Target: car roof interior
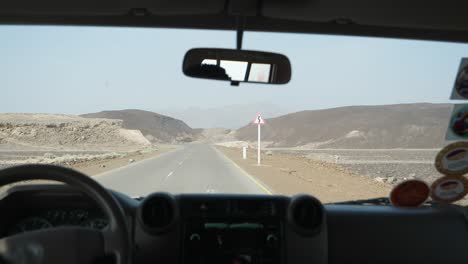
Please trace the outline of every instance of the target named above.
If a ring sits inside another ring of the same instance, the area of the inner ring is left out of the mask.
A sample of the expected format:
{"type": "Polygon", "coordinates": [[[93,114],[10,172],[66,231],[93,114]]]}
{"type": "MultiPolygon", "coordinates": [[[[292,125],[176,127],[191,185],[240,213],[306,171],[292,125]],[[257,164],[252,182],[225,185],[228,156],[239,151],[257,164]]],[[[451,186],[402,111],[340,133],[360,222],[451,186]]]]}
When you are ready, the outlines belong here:
{"type": "Polygon", "coordinates": [[[309,33],[383,37],[462,42],[468,42],[468,20],[466,16],[468,2],[453,0],[439,1],[431,0],[425,1],[383,0],[378,2],[369,0],[357,0],[352,2],[341,0],[322,1],[318,0],[296,0],[290,1],[268,0],[210,0],[190,1],[186,0],[128,1],[99,1],[99,7],[90,7],[74,8],[69,6],[96,6],[95,0],[67,1],[68,7],[59,7],[47,8],[43,6],[63,6],[63,2],[52,0],[41,1],[41,8],[36,1],[24,0],[16,1],[3,1],[0,10],[0,24],[78,25],[143,27],[183,28],[226,30],[235,30],[240,26],[247,31],[264,31],[309,33]],[[152,6],[142,8],[137,6],[152,6]]]}
{"type": "MultiPolygon", "coordinates": [[[[0,25],[64,25],[199,29],[303,33],[394,38],[468,43],[468,1],[447,0],[443,1],[428,0],[424,1],[388,0],[375,1],[369,0],[327,0],[296,0],[290,1],[268,0],[203,0],[197,1],[181,0],[129,1],[99,1],[100,7],[90,7],[74,8],[70,6],[96,6],[96,1],[86,0],[61,2],[50,0],[39,1],[23,0],[3,0],[0,9],[0,25]],[[43,6],[65,5],[69,6],[49,8],[43,6]]],[[[468,252],[465,247],[468,242],[468,226],[466,222],[466,212],[453,211],[451,207],[434,208],[424,207],[419,210],[408,210],[391,207],[369,207],[330,205],[327,209],[327,228],[323,228],[318,235],[307,237],[288,231],[287,236],[288,263],[443,263],[449,255],[457,263],[466,263],[468,252]],[[378,250],[367,250],[371,247],[378,250]]],[[[160,237],[151,236],[136,228],[135,237],[139,236],[141,263],[179,263],[179,258],[169,256],[179,250],[183,243],[177,243],[178,230],[160,237]],[[162,253],[167,254],[161,259],[157,259],[155,245],[159,246],[162,253]]],[[[124,209],[133,210],[139,206],[135,201],[118,198],[124,209]]],[[[206,198],[205,196],[182,196],[177,198],[181,201],[206,198]]],[[[283,197],[273,200],[283,206],[283,197]]],[[[229,198],[218,199],[221,203],[229,198]]]]}

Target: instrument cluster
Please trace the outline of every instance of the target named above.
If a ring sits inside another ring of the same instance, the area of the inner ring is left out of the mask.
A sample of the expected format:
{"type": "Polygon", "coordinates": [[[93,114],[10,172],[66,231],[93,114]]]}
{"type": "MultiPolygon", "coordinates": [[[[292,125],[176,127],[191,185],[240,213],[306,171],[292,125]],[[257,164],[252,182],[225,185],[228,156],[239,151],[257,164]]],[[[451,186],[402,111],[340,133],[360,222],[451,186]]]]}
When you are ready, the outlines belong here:
{"type": "Polygon", "coordinates": [[[87,227],[100,230],[104,228],[108,225],[108,220],[102,215],[100,211],[88,210],[89,209],[66,208],[61,208],[59,209],[53,209],[43,210],[19,219],[9,228],[8,235],[11,235],[48,228],[52,228],[64,226],[74,226],[87,227]]]}

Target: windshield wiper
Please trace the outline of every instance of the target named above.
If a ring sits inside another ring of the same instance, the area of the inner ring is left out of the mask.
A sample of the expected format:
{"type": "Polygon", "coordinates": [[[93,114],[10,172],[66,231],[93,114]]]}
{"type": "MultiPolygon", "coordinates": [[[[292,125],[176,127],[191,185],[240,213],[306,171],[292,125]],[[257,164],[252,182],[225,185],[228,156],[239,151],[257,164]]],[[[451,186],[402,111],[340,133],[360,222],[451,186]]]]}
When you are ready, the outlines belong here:
{"type": "Polygon", "coordinates": [[[343,205],[381,205],[386,206],[391,205],[391,203],[388,197],[381,197],[377,198],[368,199],[354,200],[348,201],[329,203],[338,205],[342,204],[343,205]]]}
{"type": "MultiPolygon", "coordinates": [[[[331,203],[329,204],[342,205],[374,205],[391,206],[390,198],[386,197],[380,197],[378,198],[365,199],[359,200],[355,200],[340,202],[331,203]]],[[[427,201],[421,206],[433,206],[437,204],[437,202],[431,201],[427,201]]]]}

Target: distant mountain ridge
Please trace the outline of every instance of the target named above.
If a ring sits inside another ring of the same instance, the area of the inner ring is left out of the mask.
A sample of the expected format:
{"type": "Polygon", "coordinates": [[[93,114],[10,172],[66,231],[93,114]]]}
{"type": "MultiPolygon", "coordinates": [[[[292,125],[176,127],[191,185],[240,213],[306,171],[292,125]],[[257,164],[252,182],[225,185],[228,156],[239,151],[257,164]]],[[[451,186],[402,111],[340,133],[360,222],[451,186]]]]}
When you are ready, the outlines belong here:
{"type": "Polygon", "coordinates": [[[261,112],[263,116],[267,118],[280,116],[291,112],[280,106],[274,104],[258,102],[258,103],[227,105],[220,107],[190,107],[183,109],[167,109],[158,111],[158,112],[183,120],[193,128],[216,128],[237,129],[243,126],[247,122],[254,119],[257,112],[261,112]]]}
{"type": "Polygon", "coordinates": [[[140,130],[146,138],[153,142],[160,142],[171,143],[183,141],[193,141],[195,134],[194,130],[182,121],[171,117],[148,111],[133,109],[128,109],[124,110],[103,111],[99,112],[80,115],[83,117],[88,118],[97,118],[118,119],[123,121],[122,127],[130,129],[140,130]]]}
{"type": "MultiPolygon", "coordinates": [[[[302,146],[314,148],[434,148],[443,146],[452,108],[452,104],[415,103],[417,104],[404,104],[373,106],[351,106],[320,110],[312,110],[297,112],[266,120],[266,124],[262,130],[262,139],[267,142],[272,142],[270,146],[283,147],[291,147],[302,146]]],[[[251,141],[256,140],[257,134],[256,126],[247,125],[235,131],[235,137],[240,140],[251,141]]]]}

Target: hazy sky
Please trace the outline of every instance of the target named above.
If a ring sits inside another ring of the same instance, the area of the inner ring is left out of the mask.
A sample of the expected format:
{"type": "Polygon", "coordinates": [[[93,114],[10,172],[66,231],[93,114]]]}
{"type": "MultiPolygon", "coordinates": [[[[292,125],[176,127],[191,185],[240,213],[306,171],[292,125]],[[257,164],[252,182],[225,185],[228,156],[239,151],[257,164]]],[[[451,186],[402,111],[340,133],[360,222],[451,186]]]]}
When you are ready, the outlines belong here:
{"type": "Polygon", "coordinates": [[[227,82],[193,79],[184,76],[181,71],[182,58],[187,50],[194,47],[214,47],[235,48],[235,32],[222,31],[77,27],[0,26],[0,81],[1,97],[0,112],[34,112],[75,114],[114,109],[135,108],[150,110],[196,107],[209,108],[237,104],[247,104],[261,102],[274,104],[293,111],[350,105],[425,102],[447,102],[461,57],[468,57],[468,44],[332,36],[274,33],[245,33],[243,47],[249,49],[279,52],[289,56],[292,66],[292,81],[286,85],[242,84],[238,87],[230,86],[227,82]]]}

